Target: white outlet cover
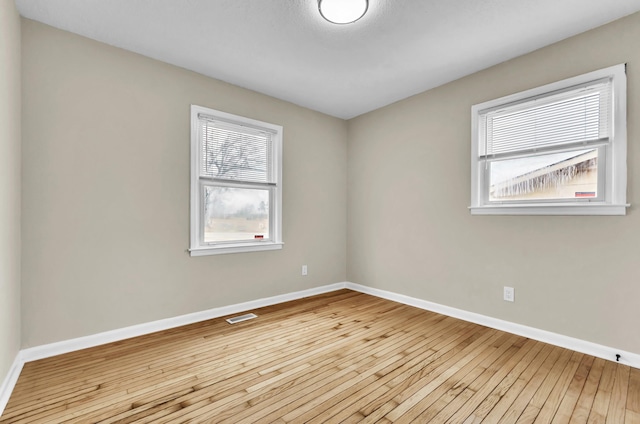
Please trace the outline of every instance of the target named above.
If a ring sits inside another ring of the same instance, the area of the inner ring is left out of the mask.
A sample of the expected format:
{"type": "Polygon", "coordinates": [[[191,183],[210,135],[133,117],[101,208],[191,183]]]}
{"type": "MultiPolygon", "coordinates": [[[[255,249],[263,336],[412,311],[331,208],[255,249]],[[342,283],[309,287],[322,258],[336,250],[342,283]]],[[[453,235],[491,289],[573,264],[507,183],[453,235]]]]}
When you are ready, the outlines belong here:
{"type": "Polygon", "coordinates": [[[505,286],[504,288],[503,295],[503,299],[506,301],[514,302],[515,299],[514,288],[505,286]]]}

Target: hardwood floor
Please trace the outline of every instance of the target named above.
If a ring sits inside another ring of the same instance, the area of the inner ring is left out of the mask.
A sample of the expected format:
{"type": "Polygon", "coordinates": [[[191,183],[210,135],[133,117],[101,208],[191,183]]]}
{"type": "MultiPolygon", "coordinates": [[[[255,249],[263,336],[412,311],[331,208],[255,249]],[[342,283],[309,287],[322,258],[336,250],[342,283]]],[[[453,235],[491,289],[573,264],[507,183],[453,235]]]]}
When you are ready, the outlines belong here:
{"type": "Polygon", "coordinates": [[[351,291],[343,290],[257,310],[258,319],[230,325],[221,318],[26,364],[0,422],[5,423],[249,423],[569,423],[640,423],[640,370],[499,331],[351,291]]]}

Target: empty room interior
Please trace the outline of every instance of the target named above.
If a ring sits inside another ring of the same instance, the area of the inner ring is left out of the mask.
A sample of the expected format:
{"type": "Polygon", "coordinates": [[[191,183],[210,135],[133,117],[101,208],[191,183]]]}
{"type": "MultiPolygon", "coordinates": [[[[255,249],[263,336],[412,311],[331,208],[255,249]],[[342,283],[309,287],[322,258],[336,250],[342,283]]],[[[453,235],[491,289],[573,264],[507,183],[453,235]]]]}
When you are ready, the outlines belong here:
{"type": "Polygon", "coordinates": [[[0,423],[364,422],[467,423],[640,423],[640,146],[640,0],[441,1],[391,0],[207,1],[0,0],[0,423]],[[352,15],[337,9],[340,5],[354,7],[352,15]]]}

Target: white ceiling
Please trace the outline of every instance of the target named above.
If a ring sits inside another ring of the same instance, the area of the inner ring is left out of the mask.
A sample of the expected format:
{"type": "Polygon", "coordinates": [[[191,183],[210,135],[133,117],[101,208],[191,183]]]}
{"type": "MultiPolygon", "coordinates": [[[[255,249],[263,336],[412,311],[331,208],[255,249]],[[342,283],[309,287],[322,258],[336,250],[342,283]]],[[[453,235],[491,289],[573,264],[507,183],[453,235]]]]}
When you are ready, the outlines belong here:
{"type": "Polygon", "coordinates": [[[348,119],[606,23],[640,10],[640,0],[371,0],[367,15],[353,24],[336,26],[323,20],[318,13],[317,0],[15,0],[22,16],[197,72],[202,74],[341,118],[348,119]]]}

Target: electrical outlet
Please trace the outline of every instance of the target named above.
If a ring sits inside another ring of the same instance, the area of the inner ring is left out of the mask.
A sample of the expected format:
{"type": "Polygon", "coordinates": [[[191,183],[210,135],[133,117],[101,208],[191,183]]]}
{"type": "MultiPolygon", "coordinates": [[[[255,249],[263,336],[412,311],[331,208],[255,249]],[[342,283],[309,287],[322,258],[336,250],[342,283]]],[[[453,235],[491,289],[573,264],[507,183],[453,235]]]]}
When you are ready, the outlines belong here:
{"type": "Polygon", "coordinates": [[[301,275],[306,276],[308,274],[308,270],[307,265],[302,265],[301,274],[301,275]]]}
{"type": "Polygon", "coordinates": [[[506,287],[507,286],[504,287],[503,298],[505,301],[514,302],[515,298],[514,288],[512,287],[506,287]]]}

